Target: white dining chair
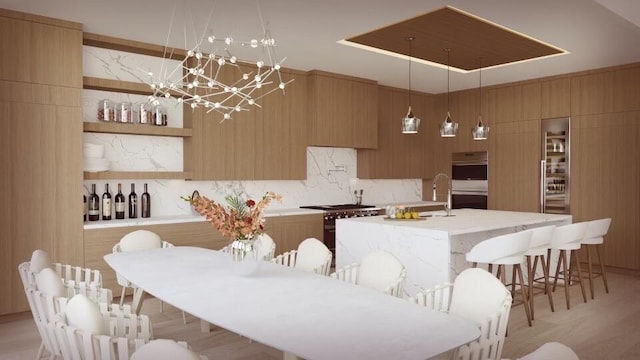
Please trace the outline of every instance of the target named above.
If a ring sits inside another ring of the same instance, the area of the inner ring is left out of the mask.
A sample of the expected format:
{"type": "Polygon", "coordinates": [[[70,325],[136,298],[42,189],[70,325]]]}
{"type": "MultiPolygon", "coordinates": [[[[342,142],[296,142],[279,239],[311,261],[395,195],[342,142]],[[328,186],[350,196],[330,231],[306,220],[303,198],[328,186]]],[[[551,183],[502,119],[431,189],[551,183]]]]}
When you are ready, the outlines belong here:
{"type": "Polygon", "coordinates": [[[497,276],[505,283],[506,266],[512,266],[511,292],[514,299],[516,292],[516,283],[519,283],[520,292],[529,327],[532,325],[528,295],[525,289],[525,285],[521,265],[525,260],[524,254],[530,249],[531,232],[522,231],[498,236],[485,240],[475,245],[466,255],[466,260],[476,267],[479,263],[488,264],[490,273],[493,265],[498,265],[497,276]]]}
{"type": "Polygon", "coordinates": [[[35,275],[45,268],[52,268],[61,277],[64,282],[65,286],[73,286],[76,284],[84,284],[88,287],[102,288],[102,276],[99,270],[85,268],[68,264],[56,263],[52,263],[48,253],[40,249],[36,249],[32,254],[30,261],[20,264],[18,268],[20,276],[24,286],[35,286],[35,275]]]}
{"type": "Polygon", "coordinates": [[[396,297],[403,297],[402,291],[406,275],[406,270],[403,264],[393,255],[385,251],[379,250],[368,253],[364,256],[359,263],[354,263],[338,269],[330,275],[333,278],[350,283],[368,287],[396,297]]]}
{"type": "MultiPolygon", "coordinates": [[[[153,232],[146,230],[138,230],[125,234],[117,244],[115,244],[112,250],[113,253],[145,250],[157,248],[164,248],[173,247],[173,244],[162,240],[160,236],[153,232]]],[[[120,305],[123,305],[126,293],[126,289],[129,288],[135,289],[135,286],[129,281],[116,272],[117,278],[117,282],[122,288],[120,299],[120,305]]]]}
{"type": "Polygon", "coordinates": [[[288,251],[275,257],[272,261],[278,264],[316,273],[323,275],[328,276],[330,271],[332,258],[332,253],[320,240],[313,238],[308,238],[299,244],[297,250],[288,251]]]}
{"type": "Polygon", "coordinates": [[[593,279],[596,277],[602,277],[606,294],[609,293],[608,285],[605,270],[600,251],[601,247],[604,242],[604,238],[608,232],[611,222],[611,218],[605,218],[596,220],[589,221],[585,236],[581,243],[586,249],[588,275],[591,299],[594,299],[594,288],[593,279]],[[596,251],[598,263],[600,268],[600,273],[593,272],[591,256],[591,247],[594,247],[596,251]]]}
{"type": "Polygon", "coordinates": [[[478,340],[460,347],[452,353],[451,359],[462,360],[499,360],[501,356],[506,334],[512,299],[510,292],[501,281],[485,270],[477,268],[471,268],[463,271],[456,278],[454,284],[446,283],[416,294],[407,300],[429,309],[444,312],[462,317],[477,324],[481,334],[478,340]]]}
{"type": "Polygon", "coordinates": [[[520,360],[579,360],[578,356],[571,348],[561,343],[555,342],[549,342],[544,344],[534,351],[522,357],[518,358],[520,360]]]}
{"type": "Polygon", "coordinates": [[[63,310],[59,311],[47,325],[57,340],[61,356],[65,359],[129,359],[131,354],[152,339],[151,323],[146,315],[125,314],[120,312],[115,313],[101,311],[99,306],[83,295],[76,295],[67,302],[63,310]]]}
{"type": "Polygon", "coordinates": [[[173,340],[165,339],[156,339],[158,340],[153,340],[141,347],[133,353],[130,359],[133,360],[177,360],[175,359],[184,360],[208,360],[208,357],[196,353],[188,349],[188,345],[183,342],[177,342],[173,340]]]}

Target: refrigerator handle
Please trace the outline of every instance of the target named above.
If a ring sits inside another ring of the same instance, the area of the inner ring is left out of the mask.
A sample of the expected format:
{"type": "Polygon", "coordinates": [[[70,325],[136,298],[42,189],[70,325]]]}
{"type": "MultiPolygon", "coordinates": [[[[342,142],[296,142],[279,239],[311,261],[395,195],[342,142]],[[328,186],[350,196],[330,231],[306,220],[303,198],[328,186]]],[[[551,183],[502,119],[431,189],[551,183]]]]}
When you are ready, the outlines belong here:
{"type": "Polygon", "coordinates": [[[546,198],[546,160],[541,160],[540,171],[540,212],[543,213],[545,212],[546,198]]]}

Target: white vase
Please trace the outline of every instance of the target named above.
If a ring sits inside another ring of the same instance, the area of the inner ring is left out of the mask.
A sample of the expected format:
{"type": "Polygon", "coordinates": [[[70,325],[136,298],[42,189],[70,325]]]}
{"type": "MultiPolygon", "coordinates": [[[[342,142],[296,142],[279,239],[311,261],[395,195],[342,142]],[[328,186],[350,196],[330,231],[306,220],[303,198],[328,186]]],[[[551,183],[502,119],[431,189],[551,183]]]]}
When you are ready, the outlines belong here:
{"type": "Polygon", "coordinates": [[[235,239],[230,246],[231,250],[230,252],[232,259],[232,265],[236,274],[243,276],[247,276],[253,274],[258,271],[261,263],[257,257],[256,239],[235,239]]]}

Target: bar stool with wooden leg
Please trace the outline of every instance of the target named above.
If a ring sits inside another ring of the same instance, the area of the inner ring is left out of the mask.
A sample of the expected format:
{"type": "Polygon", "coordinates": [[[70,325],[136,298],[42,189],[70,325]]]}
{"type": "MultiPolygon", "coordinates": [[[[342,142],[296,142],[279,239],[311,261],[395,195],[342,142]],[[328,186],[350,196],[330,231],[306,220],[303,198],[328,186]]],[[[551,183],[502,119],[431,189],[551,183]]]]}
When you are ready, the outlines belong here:
{"type": "Polygon", "coordinates": [[[553,287],[553,291],[555,291],[558,280],[562,274],[562,280],[565,291],[567,309],[570,309],[570,296],[569,287],[572,280],[573,265],[575,260],[578,277],[584,302],[587,302],[578,256],[578,252],[585,234],[588,226],[588,222],[580,222],[556,227],[549,247],[547,261],[549,262],[552,250],[559,250],[559,256],[554,279],[553,287]],[[569,264],[567,264],[567,256],[569,259],[569,264]]]}
{"type": "Polygon", "coordinates": [[[608,232],[612,218],[603,218],[605,219],[594,220],[589,222],[585,236],[581,243],[584,245],[587,251],[588,276],[590,289],[591,299],[594,299],[594,292],[593,277],[602,276],[606,293],[609,293],[606,275],[600,252],[600,248],[604,241],[604,237],[608,232]],[[600,273],[592,273],[592,264],[590,250],[591,247],[595,247],[598,261],[600,268],[600,273]]]}
{"type": "Polygon", "coordinates": [[[524,254],[529,249],[532,233],[525,231],[498,236],[485,240],[475,245],[466,255],[466,260],[473,263],[473,267],[477,267],[478,263],[493,265],[498,265],[497,276],[505,284],[505,266],[510,264],[514,268],[512,280],[512,298],[515,296],[515,290],[516,280],[519,282],[522,299],[529,326],[532,325],[528,298],[522,273],[521,265],[525,260],[524,254]]]}
{"type": "Polygon", "coordinates": [[[527,266],[528,293],[532,320],[535,319],[534,308],[534,282],[541,279],[536,278],[536,274],[538,261],[540,261],[543,273],[542,281],[544,282],[544,291],[547,295],[551,311],[554,312],[554,306],[551,289],[549,282],[549,271],[545,257],[547,250],[552,239],[553,233],[556,227],[555,225],[551,225],[525,230],[532,233],[531,237],[530,248],[524,253],[527,266]]]}

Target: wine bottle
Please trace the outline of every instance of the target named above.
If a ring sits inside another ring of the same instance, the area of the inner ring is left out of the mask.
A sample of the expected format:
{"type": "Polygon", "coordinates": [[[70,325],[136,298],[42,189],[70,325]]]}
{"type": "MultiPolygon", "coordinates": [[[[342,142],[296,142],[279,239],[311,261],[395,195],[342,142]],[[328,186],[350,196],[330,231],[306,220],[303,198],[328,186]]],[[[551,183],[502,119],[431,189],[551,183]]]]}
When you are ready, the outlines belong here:
{"type": "Polygon", "coordinates": [[[87,221],[87,209],[88,211],[87,203],[87,199],[86,195],[83,194],[83,221],[87,221]]]}
{"type": "Polygon", "coordinates": [[[115,215],[116,219],[124,219],[125,215],[125,199],[123,194],[122,193],[121,185],[122,184],[118,183],[118,192],[115,197],[115,215]]]}
{"type": "Polygon", "coordinates": [[[111,194],[109,192],[109,187],[108,183],[106,184],[105,185],[105,192],[103,193],[102,200],[102,219],[105,220],[111,220],[112,206],[111,200],[112,200],[111,194]]]}
{"type": "Polygon", "coordinates": [[[135,192],[135,184],[131,183],[131,192],[129,195],[129,218],[137,218],[137,195],[135,192]]]}
{"type": "Polygon", "coordinates": [[[99,198],[97,194],[96,193],[96,185],[92,184],[91,190],[91,194],[89,196],[88,211],[88,215],[89,221],[95,221],[99,220],[100,213],[99,210],[99,198]]]}
{"type": "Polygon", "coordinates": [[[142,195],[141,196],[141,217],[144,218],[148,218],[151,216],[150,211],[151,206],[150,203],[150,195],[148,192],[147,188],[147,184],[145,182],[144,187],[144,191],[142,195]]]}

